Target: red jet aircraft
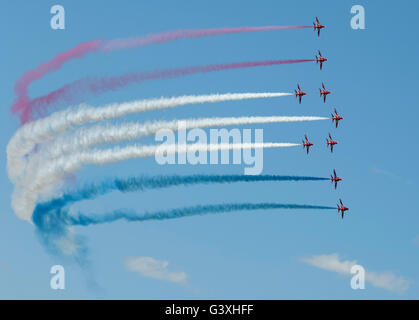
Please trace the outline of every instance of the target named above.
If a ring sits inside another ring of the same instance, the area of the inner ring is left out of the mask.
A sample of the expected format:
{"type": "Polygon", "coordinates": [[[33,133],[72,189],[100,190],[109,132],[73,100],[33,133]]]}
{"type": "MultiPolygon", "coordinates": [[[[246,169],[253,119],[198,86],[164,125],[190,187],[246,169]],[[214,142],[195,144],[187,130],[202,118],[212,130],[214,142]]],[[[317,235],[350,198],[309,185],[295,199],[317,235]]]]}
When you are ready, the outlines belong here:
{"type": "Polygon", "coordinates": [[[341,120],[343,120],[343,117],[338,115],[336,108],[334,110],[334,115],[332,112],[331,116],[332,114],[332,124],[335,120],[336,122],[336,128],[338,128],[338,122],[341,120]]]}
{"type": "Polygon", "coordinates": [[[350,209],[346,207],[343,204],[341,199],[339,199],[340,203],[340,207],[339,204],[337,205],[338,213],[342,212],[341,213],[342,219],[344,218],[345,211],[347,211],[350,209]]]}
{"type": "Polygon", "coordinates": [[[328,59],[323,57],[319,49],[318,52],[319,56],[316,55],[315,58],[316,63],[320,63],[320,70],[322,70],[323,61],[324,62],[328,60],[328,59]]]}
{"type": "Polygon", "coordinates": [[[307,94],[306,93],[306,92],[301,91],[299,84],[297,84],[298,92],[296,89],[295,92],[296,99],[298,96],[299,102],[301,104],[302,97],[307,94]]]}
{"type": "Polygon", "coordinates": [[[321,98],[323,94],[323,99],[325,103],[326,101],[326,96],[332,92],[330,91],[325,89],[325,86],[323,82],[322,83],[322,88],[324,89],[320,89],[319,87],[320,95],[321,98]]]}
{"type": "Polygon", "coordinates": [[[314,31],[316,31],[317,28],[318,38],[320,35],[320,30],[326,27],[324,26],[326,25],[321,25],[319,22],[318,18],[316,17],[315,16],[316,22],[313,22],[314,31]]]}
{"type": "Polygon", "coordinates": [[[327,144],[328,147],[330,144],[331,150],[332,153],[333,151],[333,146],[337,144],[338,144],[338,142],[333,140],[329,132],[329,138],[330,139],[326,138],[327,144]]]}
{"type": "Polygon", "coordinates": [[[334,182],[335,190],[337,187],[337,183],[340,181],[342,181],[342,178],[338,177],[335,170],[333,170],[333,175],[331,175],[331,179],[332,185],[334,182]]]}
{"type": "Polygon", "coordinates": [[[307,155],[309,152],[309,148],[314,145],[313,143],[309,142],[307,137],[305,134],[305,142],[304,140],[302,141],[303,145],[303,149],[306,148],[307,150],[307,155]]]}

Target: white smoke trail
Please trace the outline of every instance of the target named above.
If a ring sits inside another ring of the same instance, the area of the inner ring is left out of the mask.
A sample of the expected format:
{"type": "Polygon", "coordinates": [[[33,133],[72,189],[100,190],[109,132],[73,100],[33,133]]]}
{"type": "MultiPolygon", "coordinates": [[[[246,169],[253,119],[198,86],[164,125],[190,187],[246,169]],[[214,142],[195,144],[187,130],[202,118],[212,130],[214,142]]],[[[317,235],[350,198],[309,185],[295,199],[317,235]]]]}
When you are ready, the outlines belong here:
{"type": "Polygon", "coordinates": [[[229,144],[206,144],[199,143],[195,144],[167,145],[161,145],[139,146],[135,145],[122,148],[117,147],[99,150],[90,150],[68,155],[45,163],[39,163],[31,162],[32,166],[25,177],[19,185],[16,185],[12,198],[12,208],[19,217],[24,220],[31,221],[31,216],[36,204],[40,197],[49,193],[53,190],[54,185],[62,180],[66,174],[74,173],[82,168],[83,164],[89,164],[102,165],[115,162],[123,161],[135,158],[141,158],[162,155],[176,154],[192,152],[207,152],[227,150],[266,148],[277,148],[299,146],[299,144],[287,143],[251,143],[229,144]]]}
{"type": "Polygon", "coordinates": [[[46,154],[50,158],[54,158],[94,146],[112,143],[117,143],[128,140],[136,139],[155,134],[159,131],[165,129],[176,131],[181,129],[186,130],[196,128],[201,128],[221,126],[241,125],[271,123],[299,122],[325,120],[330,119],[325,117],[305,116],[268,116],[264,117],[233,117],[211,118],[188,119],[168,121],[159,121],[140,123],[128,123],[117,125],[98,125],[93,127],[80,129],[70,135],[62,135],[56,138],[51,144],[46,146],[40,150],[37,155],[45,158],[46,154]]]}
{"type": "Polygon", "coordinates": [[[76,108],[70,108],[63,111],[56,112],[49,116],[26,124],[20,128],[10,140],[7,147],[7,159],[9,178],[14,184],[18,176],[24,169],[26,165],[26,161],[23,157],[34,149],[37,144],[49,140],[62,133],[76,126],[80,126],[86,123],[101,121],[119,118],[129,114],[181,106],[191,104],[213,103],[227,101],[233,101],[249,99],[270,98],[293,95],[291,93],[228,93],[224,94],[190,95],[176,97],[140,100],[122,103],[109,104],[102,107],[94,107],[82,105],[76,108]]]}

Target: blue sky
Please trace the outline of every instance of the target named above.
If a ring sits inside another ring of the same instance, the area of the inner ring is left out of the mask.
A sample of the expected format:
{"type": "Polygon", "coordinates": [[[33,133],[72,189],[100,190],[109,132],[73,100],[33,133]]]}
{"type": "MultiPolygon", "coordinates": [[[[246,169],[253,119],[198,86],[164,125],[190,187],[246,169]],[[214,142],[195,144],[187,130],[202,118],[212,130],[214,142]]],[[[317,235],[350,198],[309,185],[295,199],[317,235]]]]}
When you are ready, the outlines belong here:
{"type": "MultiPolygon", "coordinates": [[[[129,120],[140,120],[222,116],[271,115],[304,115],[327,116],[335,106],[345,119],[336,130],[329,121],[308,123],[258,125],[253,128],[264,128],[264,141],[299,142],[306,132],[316,145],[308,157],[301,148],[265,150],[263,174],[328,176],[334,167],[345,180],[335,191],[328,182],[268,183],[183,187],[128,194],[114,193],[80,205],[91,211],[101,211],[121,206],[142,211],[224,202],[269,202],[334,205],[340,196],[351,210],[343,222],[336,213],[271,211],[245,212],[144,223],[116,223],[75,229],[88,240],[90,267],[82,270],[76,263],[48,254],[38,240],[33,226],[17,218],[9,205],[13,187],[6,173],[6,152],[2,152],[0,235],[0,298],[52,298],[203,299],[207,298],[308,299],[364,299],[419,298],[418,211],[414,201],[418,192],[417,151],[413,129],[419,112],[415,106],[419,47],[415,39],[417,2],[400,1],[394,6],[375,1],[213,1],[209,2],[197,1],[114,1],[59,1],[66,9],[66,29],[54,31],[50,27],[50,9],[57,1],[2,1],[0,28],[3,42],[0,58],[0,95],[2,99],[0,139],[3,149],[18,127],[18,121],[9,111],[14,98],[13,85],[24,72],[83,41],[121,38],[177,29],[275,25],[310,25],[316,14],[327,27],[318,39],[311,29],[278,31],[187,40],[86,57],[69,63],[30,87],[31,97],[37,97],[87,75],[117,75],[132,71],[141,71],[194,65],[252,60],[312,58],[318,48],[329,60],[321,72],[314,63],[227,71],[134,85],[90,99],[89,103],[96,105],[112,102],[166,96],[231,92],[290,91],[299,83],[308,94],[300,106],[293,96],[266,100],[220,103],[210,107],[188,107],[131,116],[129,120]],[[338,253],[342,260],[356,260],[367,269],[378,273],[387,271],[410,282],[409,288],[400,295],[367,283],[367,290],[351,290],[349,277],[301,262],[301,258],[338,253]],[[188,286],[142,276],[127,269],[123,262],[129,257],[145,256],[169,263],[169,270],[187,273],[188,286]],[[54,291],[49,288],[50,269],[53,264],[63,264],[66,269],[66,291],[54,291]],[[366,30],[350,29],[350,7],[355,4],[364,5],[366,15],[366,30]],[[318,89],[322,81],[333,91],[325,105],[319,98],[318,89]],[[326,149],[325,138],[329,131],[340,143],[332,154],[326,149]]],[[[97,167],[87,166],[77,174],[77,183],[99,181],[105,177],[151,174],[243,174],[243,165],[194,166],[188,165],[160,166],[151,158],[97,167]]]]}

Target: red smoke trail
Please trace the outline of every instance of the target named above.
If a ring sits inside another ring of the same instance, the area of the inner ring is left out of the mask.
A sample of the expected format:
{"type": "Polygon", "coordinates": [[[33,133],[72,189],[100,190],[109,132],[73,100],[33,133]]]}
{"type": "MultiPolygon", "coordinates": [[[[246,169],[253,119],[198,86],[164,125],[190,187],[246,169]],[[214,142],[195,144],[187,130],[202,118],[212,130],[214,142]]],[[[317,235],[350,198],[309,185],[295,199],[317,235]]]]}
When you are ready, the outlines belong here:
{"type": "Polygon", "coordinates": [[[226,28],[203,29],[181,30],[165,32],[165,33],[152,34],[141,37],[120,39],[105,41],[101,47],[101,51],[108,51],[126,49],[141,46],[172,41],[184,38],[196,38],[208,36],[213,36],[227,34],[244,33],[265,31],[269,31],[291,29],[295,29],[312,28],[312,26],[264,26],[262,27],[248,27],[226,28]]]}
{"type": "Polygon", "coordinates": [[[225,34],[254,32],[274,30],[291,29],[311,28],[311,26],[266,26],[262,27],[250,27],[228,28],[202,29],[183,30],[164,32],[165,33],[152,34],[142,37],[111,40],[97,40],[81,43],[69,50],[59,54],[51,60],[41,64],[35,69],[25,72],[21,78],[15,83],[15,92],[17,97],[11,109],[12,113],[22,112],[27,113],[25,109],[30,102],[28,95],[28,88],[31,83],[44,77],[46,74],[54,72],[61,68],[63,64],[73,59],[80,58],[89,53],[100,51],[109,51],[126,49],[140,46],[177,40],[183,38],[195,38],[207,36],[212,36],[225,34]]]}
{"type": "Polygon", "coordinates": [[[231,69],[248,68],[252,67],[278,65],[283,64],[290,64],[315,61],[312,59],[306,59],[302,60],[274,60],[247,62],[224,64],[218,64],[202,66],[196,66],[176,69],[139,73],[131,73],[120,76],[107,78],[85,78],[71,83],[44,96],[36,98],[31,101],[20,115],[22,124],[31,120],[33,113],[42,113],[50,107],[62,102],[69,103],[77,103],[88,95],[95,95],[112,90],[116,90],[132,83],[138,83],[149,80],[174,78],[192,74],[213,72],[231,69]]]}
{"type": "Polygon", "coordinates": [[[62,67],[63,64],[70,60],[82,57],[88,53],[98,50],[101,40],[93,41],[82,43],[67,51],[59,54],[51,60],[41,64],[35,69],[25,72],[21,78],[15,83],[15,92],[17,96],[17,99],[11,108],[13,113],[23,110],[28,103],[29,103],[28,88],[31,83],[42,78],[47,74],[55,71],[62,67]]]}

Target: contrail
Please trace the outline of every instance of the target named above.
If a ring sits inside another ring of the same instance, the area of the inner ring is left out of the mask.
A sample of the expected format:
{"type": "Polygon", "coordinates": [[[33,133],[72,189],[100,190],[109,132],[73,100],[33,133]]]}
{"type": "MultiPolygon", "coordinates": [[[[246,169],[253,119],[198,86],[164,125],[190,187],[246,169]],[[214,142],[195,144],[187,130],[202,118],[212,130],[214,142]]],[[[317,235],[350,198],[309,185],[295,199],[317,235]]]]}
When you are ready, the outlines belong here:
{"type": "Polygon", "coordinates": [[[193,104],[213,103],[229,101],[236,101],[250,99],[272,98],[293,95],[290,93],[266,92],[260,93],[227,93],[223,94],[189,95],[166,98],[139,100],[122,103],[116,103],[98,107],[91,107],[83,105],[73,109],[72,108],[56,112],[45,118],[40,119],[27,123],[19,128],[7,145],[7,161],[9,177],[14,184],[18,175],[22,175],[27,162],[24,157],[34,149],[36,145],[53,138],[57,135],[81,125],[89,123],[120,118],[130,114],[169,108],[193,104]]]}
{"type": "MultiPolygon", "coordinates": [[[[42,79],[46,74],[54,72],[61,68],[65,63],[74,59],[81,58],[89,53],[111,51],[125,49],[176,40],[184,38],[197,38],[207,36],[213,36],[225,34],[254,32],[274,30],[291,29],[311,28],[311,26],[264,26],[262,27],[249,27],[227,28],[201,29],[180,30],[146,35],[146,36],[130,38],[110,40],[95,40],[78,44],[73,48],[64,52],[60,53],[50,60],[41,64],[37,68],[25,72],[21,78],[15,83],[15,90],[17,98],[12,107],[12,113],[22,112],[30,101],[28,94],[28,88],[32,82],[42,79]]],[[[31,113],[26,113],[27,118],[21,115],[21,122],[24,123],[31,120],[31,113]]]]}
{"type": "Polygon", "coordinates": [[[128,73],[121,76],[117,76],[108,78],[93,78],[87,77],[68,84],[44,96],[39,97],[32,100],[22,109],[21,117],[23,124],[33,118],[32,117],[33,112],[39,113],[45,111],[50,107],[62,102],[70,104],[80,102],[81,99],[87,99],[89,95],[97,95],[107,91],[119,89],[133,83],[139,83],[150,80],[175,78],[193,74],[214,72],[233,69],[257,67],[262,66],[270,66],[275,65],[300,63],[313,61],[313,59],[302,59],[298,60],[270,60],[260,61],[242,62],[223,64],[215,64],[203,66],[195,66],[175,69],[171,69],[148,72],[134,73],[128,73]]]}
{"type": "Polygon", "coordinates": [[[69,137],[65,135],[56,138],[53,143],[40,150],[40,153],[49,155],[47,157],[54,158],[66,154],[89,148],[93,146],[120,142],[139,138],[155,134],[161,130],[165,129],[173,131],[222,126],[242,125],[272,123],[302,122],[309,121],[329,120],[325,117],[305,116],[266,116],[264,117],[240,117],[208,118],[188,119],[168,121],[159,121],[140,123],[126,123],[118,125],[99,125],[87,128],[82,128],[78,130],[69,137]]]}
{"type": "Polygon", "coordinates": [[[70,212],[67,210],[59,210],[49,213],[38,211],[34,211],[33,220],[36,226],[45,232],[55,229],[56,225],[60,223],[64,225],[73,226],[77,225],[84,226],[113,222],[119,220],[123,220],[131,222],[137,222],[153,220],[164,220],[180,218],[201,215],[225,213],[236,211],[271,210],[272,209],[289,209],[334,210],[335,207],[311,205],[288,204],[272,203],[233,203],[209,205],[200,205],[188,207],[151,212],[146,211],[140,214],[134,211],[126,210],[117,210],[102,214],[84,214],[80,212],[70,212]],[[52,218],[51,215],[57,215],[52,218]]]}
{"type": "Polygon", "coordinates": [[[93,199],[97,197],[108,193],[117,190],[124,193],[129,192],[141,191],[167,188],[175,186],[188,186],[200,184],[227,184],[243,182],[255,182],[306,181],[328,181],[330,178],[305,176],[264,175],[189,175],[185,176],[173,175],[163,175],[150,177],[146,176],[132,177],[124,179],[119,178],[107,179],[100,183],[95,183],[87,185],[79,189],[72,191],[68,191],[58,197],[46,202],[38,204],[35,209],[35,212],[50,212],[66,206],[69,204],[83,200],[93,199]]]}
{"type": "Polygon", "coordinates": [[[166,145],[157,145],[141,146],[135,145],[122,148],[117,147],[99,150],[93,150],[85,151],[58,158],[51,161],[42,159],[39,162],[31,161],[32,167],[27,170],[27,173],[15,188],[12,198],[12,207],[17,215],[24,220],[30,221],[31,214],[40,196],[51,192],[53,185],[63,179],[67,174],[71,174],[81,169],[83,165],[88,164],[101,165],[138,158],[195,152],[208,152],[226,150],[238,150],[268,148],[278,148],[298,146],[301,144],[287,143],[264,143],[208,144],[196,143],[194,144],[166,145]]]}

